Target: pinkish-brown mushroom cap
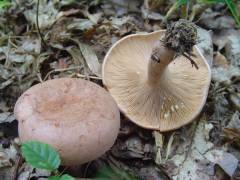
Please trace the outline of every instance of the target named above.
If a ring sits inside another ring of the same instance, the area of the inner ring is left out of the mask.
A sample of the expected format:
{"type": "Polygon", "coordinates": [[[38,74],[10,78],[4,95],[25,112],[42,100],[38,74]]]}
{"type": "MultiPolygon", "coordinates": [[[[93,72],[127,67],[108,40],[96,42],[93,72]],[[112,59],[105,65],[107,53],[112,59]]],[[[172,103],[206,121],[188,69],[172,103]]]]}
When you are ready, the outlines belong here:
{"type": "MultiPolygon", "coordinates": [[[[154,85],[149,80],[149,63],[152,52],[154,48],[161,38],[165,33],[164,29],[151,33],[130,35],[121,39],[111,47],[104,59],[102,74],[104,84],[116,101],[121,111],[132,121],[138,125],[145,128],[158,130],[162,132],[176,129],[189,123],[196,118],[201,111],[204,105],[206,100],[211,79],[211,74],[210,67],[196,45],[193,49],[193,59],[199,67],[199,69],[194,68],[185,57],[181,56],[178,57],[167,65],[165,69],[162,69],[161,76],[154,85]]],[[[164,59],[159,58],[164,64],[164,59]]]]}
{"type": "Polygon", "coordinates": [[[120,125],[120,118],[119,111],[115,102],[108,92],[99,86],[91,82],[79,79],[62,78],[47,81],[36,85],[27,90],[18,100],[15,106],[14,113],[19,122],[19,135],[22,142],[30,140],[35,140],[47,143],[53,146],[60,154],[64,165],[75,165],[84,163],[95,159],[105,153],[113,145],[118,133],[120,125]]]}

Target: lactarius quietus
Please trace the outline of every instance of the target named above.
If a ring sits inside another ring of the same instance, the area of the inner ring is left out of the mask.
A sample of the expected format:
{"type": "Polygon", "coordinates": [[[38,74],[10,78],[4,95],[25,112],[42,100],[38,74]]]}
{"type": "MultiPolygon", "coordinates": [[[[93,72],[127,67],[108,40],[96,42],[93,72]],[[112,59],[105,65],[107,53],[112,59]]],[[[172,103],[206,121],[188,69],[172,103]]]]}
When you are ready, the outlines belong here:
{"type": "Polygon", "coordinates": [[[60,154],[64,166],[65,165],[78,165],[92,160],[102,155],[113,145],[118,133],[120,125],[120,116],[118,108],[115,102],[108,92],[99,86],[91,82],[79,79],[63,78],[51,80],[36,85],[27,90],[18,100],[15,106],[14,113],[19,123],[19,136],[21,141],[35,140],[47,143],[53,146],[60,154]]]}
{"type": "Polygon", "coordinates": [[[130,35],[120,40],[110,48],[104,60],[103,67],[103,82],[116,101],[122,112],[132,121],[140,126],[145,128],[158,130],[162,132],[176,129],[192,121],[200,112],[205,103],[210,83],[211,75],[210,68],[197,46],[193,46],[196,44],[197,32],[195,26],[191,23],[185,20],[181,20],[167,27],[167,30],[161,30],[146,34],[140,34],[130,35]]]}

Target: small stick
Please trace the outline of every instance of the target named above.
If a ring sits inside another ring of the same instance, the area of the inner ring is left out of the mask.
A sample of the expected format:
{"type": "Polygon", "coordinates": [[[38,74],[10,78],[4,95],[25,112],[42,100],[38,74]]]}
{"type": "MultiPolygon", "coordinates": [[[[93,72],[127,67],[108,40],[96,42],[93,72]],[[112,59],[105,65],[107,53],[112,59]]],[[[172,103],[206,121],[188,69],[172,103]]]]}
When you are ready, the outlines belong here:
{"type": "Polygon", "coordinates": [[[153,134],[155,138],[155,143],[157,150],[155,159],[155,163],[158,165],[160,165],[162,163],[162,159],[161,152],[163,148],[163,135],[158,131],[154,131],[153,134]]]}
{"type": "Polygon", "coordinates": [[[195,61],[189,56],[185,53],[181,54],[188,59],[191,63],[192,67],[194,66],[196,69],[200,69],[199,68],[195,61]]]}
{"type": "Polygon", "coordinates": [[[18,170],[22,161],[22,156],[21,155],[17,155],[18,157],[16,162],[16,166],[15,166],[13,174],[11,180],[17,180],[18,170]]]}

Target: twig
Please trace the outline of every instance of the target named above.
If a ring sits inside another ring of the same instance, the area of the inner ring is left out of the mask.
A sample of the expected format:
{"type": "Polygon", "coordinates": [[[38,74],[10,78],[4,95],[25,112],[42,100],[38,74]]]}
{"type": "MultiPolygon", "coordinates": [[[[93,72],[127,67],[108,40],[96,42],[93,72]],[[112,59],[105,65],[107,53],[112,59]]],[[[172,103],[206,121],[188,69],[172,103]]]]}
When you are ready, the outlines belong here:
{"type": "Polygon", "coordinates": [[[162,158],[163,141],[163,133],[162,135],[159,131],[155,131],[154,130],[153,135],[155,139],[155,145],[157,150],[155,159],[155,163],[158,165],[162,164],[163,163],[162,158]]]}
{"type": "Polygon", "coordinates": [[[84,171],[83,176],[84,178],[88,176],[87,175],[89,168],[92,163],[92,161],[88,163],[87,163],[86,167],[84,171]]]}
{"type": "Polygon", "coordinates": [[[51,71],[50,70],[44,78],[43,81],[46,81],[51,74],[55,72],[61,72],[73,70],[80,69],[82,69],[82,66],[75,66],[77,67],[72,67],[60,69],[55,69],[51,71]]]}
{"type": "Polygon", "coordinates": [[[41,84],[43,81],[40,73],[37,73],[37,76],[41,84]]]}
{"type": "Polygon", "coordinates": [[[181,54],[188,59],[191,63],[192,67],[194,66],[196,69],[199,69],[198,65],[196,63],[190,56],[185,53],[181,54]]]}
{"type": "Polygon", "coordinates": [[[93,79],[102,80],[102,78],[101,77],[93,76],[85,75],[77,73],[76,76],[81,78],[85,78],[88,77],[89,79],[93,79]]]}
{"type": "Polygon", "coordinates": [[[38,33],[41,39],[43,44],[45,47],[46,49],[47,45],[41,33],[41,31],[39,27],[39,4],[40,0],[38,0],[37,3],[36,19],[36,24],[38,33]]]}
{"type": "Polygon", "coordinates": [[[22,156],[20,155],[19,154],[16,162],[16,165],[14,169],[14,171],[11,179],[13,180],[17,180],[18,170],[20,165],[22,161],[22,156]]]}
{"type": "Polygon", "coordinates": [[[170,153],[171,147],[172,146],[175,134],[175,133],[174,131],[171,135],[167,145],[166,155],[164,161],[165,163],[167,161],[170,153]]]}
{"type": "Polygon", "coordinates": [[[184,18],[188,19],[189,15],[190,3],[191,2],[187,1],[186,10],[186,17],[184,18]]]}
{"type": "Polygon", "coordinates": [[[4,66],[8,68],[10,66],[9,57],[11,49],[10,36],[8,38],[8,42],[7,51],[6,58],[4,66]]]}
{"type": "Polygon", "coordinates": [[[193,145],[195,134],[196,136],[196,131],[199,123],[199,119],[197,122],[196,121],[194,125],[193,123],[193,134],[191,138],[190,143],[187,150],[186,154],[182,163],[181,162],[182,166],[186,161],[192,149],[191,149],[193,145]]]}

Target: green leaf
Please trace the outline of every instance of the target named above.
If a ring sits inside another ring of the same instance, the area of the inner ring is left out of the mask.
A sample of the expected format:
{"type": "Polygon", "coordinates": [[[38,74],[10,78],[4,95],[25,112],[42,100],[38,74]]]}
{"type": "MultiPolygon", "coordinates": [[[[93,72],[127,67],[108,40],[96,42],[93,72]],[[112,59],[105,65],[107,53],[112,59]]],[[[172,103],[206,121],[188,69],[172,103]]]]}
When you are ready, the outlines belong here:
{"type": "Polygon", "coordinates": [[[60,159],[59,155],[56,150],[49,145],[47,144],[35,141],[28,141],[30,142],[23,143],[21,147],[22,152],[23,156],[26,160],[26,162],[35,168],[45,169],[48,170],[52,171],[57,169],[59,167],[60,163],[60,159]]]}
{"type": "Polygon", "coordinates": [[[48,180],[60,180],[60,177],[58,176],[52,176],[48,177],[48,180]]]}
{"type": "Polygon", "coordinates": [[[186,5],[188,1],[189,0],[179,0],[176,2],[176,6],[179,7],[183,5],[186,5]]]}
{"type": "Polygon", "coordinates": [[[120,169],[116,167],[110,167],[104,166],[106,167],[101,168],[97,173],[95,176],[95,178],[106,179],[106,180],[110,179],[114,179],[131,180],[137,180],[137,179],[123,170],[120,169]]]}
{"type": "Polygon", "coordinates": [[[235,20],[238,26],[240,26],[240,17],[237,10],[236,6],[233,1],[234,0],[225,0],[225,2],[227,5],[235,20]]]}
{"type": "Polygon", "coordinates": [[[48,180],[75,180],[75,178],[67,174],[65,174],[61,176],[52,176],[48,177],[48,180]]]}
{"type": "Polygon", "coordinates": [[[189,0],[177,0],[170,8],[166,14],[163,21],[166,21],[172,14],[172,13],[176,11],[180,6],[185,5],[187,4],[189,0]]]}
{"type": "Polygon", "coordinates": [[[197,0],[197,3],[212,4],[219,3],[225,3],[225,0],[197,0]]]}
{"type": "Polygon", "coordinates": [[[0,0],[0,9],[10,6],[11,6],[11,2],[8,0],[0,0]]]}
{"type": "Polygon", "coordinates": [[[69,175],[65,174],[66,175],[62,175],[60,178],[60,180],[74,180],[75,178],[69,175]]]}

